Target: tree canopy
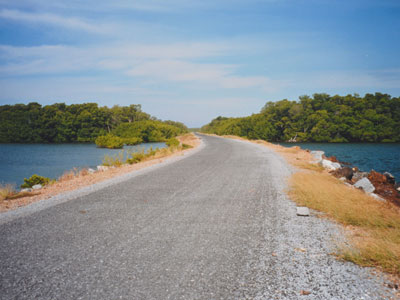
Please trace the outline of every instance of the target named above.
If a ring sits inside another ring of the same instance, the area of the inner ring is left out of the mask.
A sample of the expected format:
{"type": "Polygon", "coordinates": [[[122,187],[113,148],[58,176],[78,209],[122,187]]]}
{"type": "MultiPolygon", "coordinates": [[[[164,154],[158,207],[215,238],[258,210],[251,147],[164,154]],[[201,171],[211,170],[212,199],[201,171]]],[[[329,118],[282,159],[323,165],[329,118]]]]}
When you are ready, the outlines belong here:
{"type": "Polygon", "coordinates": [[[299,142],[400,142],[400,98],[396,98],[386,94],[377,93],[373,94],[366,94],[363,98],[358,95],[337,96],[331,96],[327,94],[314,94],[313,97],[301,96],[298,101],[290,101],[286,99],[275,102],[267,102],[260,113],[247,117],[239,118],[232,118],[218,117],[201,128],[203,132],[221,135],[236,135],[253,139],[261,139],[269,141],[288,141],[294,138],[299,142]]]}
{"type": "Polygon", "coordinates": [[[137,104],[126,106],[100,107],[95,103],[90,103],[66,105],[65,103],[59,103],[43,106],[35,102],[27,104],[6,105],[0,106],[0,143],[59,143],[82,142],[93,142],[97,137],[111,134],[125,138],[135,138],[139,141],[162,141],[187,131],[186,125],[171,121],[160,121],[141,110],[141,106],[137,104]]]}

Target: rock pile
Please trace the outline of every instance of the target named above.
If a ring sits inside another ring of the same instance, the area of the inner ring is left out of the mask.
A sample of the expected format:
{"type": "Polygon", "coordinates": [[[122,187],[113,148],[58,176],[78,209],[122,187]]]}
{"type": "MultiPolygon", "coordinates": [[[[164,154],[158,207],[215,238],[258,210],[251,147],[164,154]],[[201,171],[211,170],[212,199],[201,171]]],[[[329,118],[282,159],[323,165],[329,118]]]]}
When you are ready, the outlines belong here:
{"type": "Polygon", "coordinates": [[[373,170],[370,172],[362,172],[356,167],[352,168],[344,166],[343,165],[348,163],[340,163],[335,156],[327,157],[325,156],[323,151],[310,151],[315,160],[313,163],[318,163],[326,169],[333,175],[338,178],[339,178],[347,184],[355,187],[361,189],[375,198],[379,200],[388,200],[400,206],[400,183],[396,183],[395,178],[392,174],[386,172],[382,174],[373,170]]]}

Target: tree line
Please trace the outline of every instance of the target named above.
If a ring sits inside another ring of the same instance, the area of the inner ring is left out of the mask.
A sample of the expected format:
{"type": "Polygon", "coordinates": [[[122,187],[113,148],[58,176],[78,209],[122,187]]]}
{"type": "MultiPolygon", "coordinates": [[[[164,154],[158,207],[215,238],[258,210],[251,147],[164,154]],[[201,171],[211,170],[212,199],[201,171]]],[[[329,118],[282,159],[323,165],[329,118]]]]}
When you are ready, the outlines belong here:
{"type": "Polygon", "coordinates": [[[358,94],[342,96],[337,95],[333,96],[323,93],[310,96],[301,96],[298,101],[290,101],[286,99],[275,102],[267,102],[260,113],[247,117],[237,118],[218,117],[200,129],[204,132],[222,135],[235,135],[255,139],[261,139],[273,142],[284,141],[311,142],[400,142],[400,98],[381,93],[367,94],[362,98],[358,94]]]}
{"type": "Polygon", "coordinates": [[[187,132],[186,126],[182,123],[171,121],[161,121],[142,111],[140,105],[135,104],[127,106],[100,107],[95,103],[90,103],[66,105],[65,103],[59,103],[43,106],[35,102],[27,104],[6,105],[0,106],[0,143],[62,143],[85,142],[94,142],[99,136],[122,135],[127,138],[137,138],[137,141],[162,141],[180,134],[187,132]],[[129,130],[129,134],[124,132],[129,130]]]}

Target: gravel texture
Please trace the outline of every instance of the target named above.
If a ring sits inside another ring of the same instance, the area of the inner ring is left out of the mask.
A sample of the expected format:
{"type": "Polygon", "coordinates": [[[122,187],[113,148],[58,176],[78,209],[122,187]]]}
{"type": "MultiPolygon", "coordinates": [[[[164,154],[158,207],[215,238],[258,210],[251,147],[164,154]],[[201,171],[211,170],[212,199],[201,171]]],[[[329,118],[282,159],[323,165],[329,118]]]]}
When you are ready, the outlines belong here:
{"type": "Polygon", "coordinates": [[[340,237],[340,229],[331,223],[313,216],[307,217],[296,217],[296,206],[285,197],[285,178],[292,172],[282,158],[264,146],[216,137],[202,136],[205,146],[183,159],[171,161],[95,187],[65,197],[48,200],[46,205],[35,204],[21,210],[2,214],[0,218],[0,299],[384,299],[392,296],[392,291],[385,287],[382,279],[372,276],[370,270],[337,260],[329,254],[334,250],[334,241],[340,237]]]}

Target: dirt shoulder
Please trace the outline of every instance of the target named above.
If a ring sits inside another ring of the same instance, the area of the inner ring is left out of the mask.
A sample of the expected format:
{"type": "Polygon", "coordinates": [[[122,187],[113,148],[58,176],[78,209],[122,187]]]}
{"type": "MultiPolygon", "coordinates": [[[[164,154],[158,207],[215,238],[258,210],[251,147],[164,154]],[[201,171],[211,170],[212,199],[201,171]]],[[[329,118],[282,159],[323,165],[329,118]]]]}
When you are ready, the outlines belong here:
{"type": "Polygon", "coordinates": [[[80,172],[75,175],[72,171],[68,171],[55,182],[53,184],[46,186],[39,190],[33,192],[29,195],[21,198],[0,201],[0,213],[28,205],[32,203],[47,199],[57,195],[85,187],[89,186],[93,184],[102,182],[106,180],[143,169],[162,162],[173,157],[180,156],[197,148],[201,143],[200,139],[192,133],[177,137],[177,139],[183,144],[189,145],[193,148],[185,149],[181,149],[159,152],[154,156],[136,164],[124,164],[119,167],[110,167],[103,171],[97,171],[93,173],[85,172],[80,172]]]}

